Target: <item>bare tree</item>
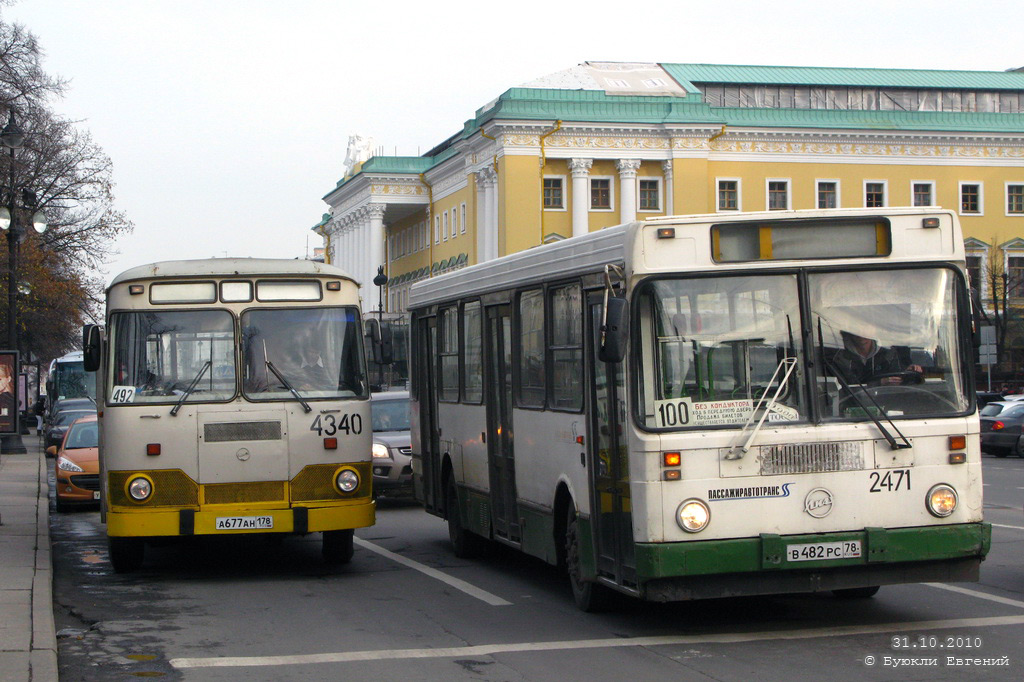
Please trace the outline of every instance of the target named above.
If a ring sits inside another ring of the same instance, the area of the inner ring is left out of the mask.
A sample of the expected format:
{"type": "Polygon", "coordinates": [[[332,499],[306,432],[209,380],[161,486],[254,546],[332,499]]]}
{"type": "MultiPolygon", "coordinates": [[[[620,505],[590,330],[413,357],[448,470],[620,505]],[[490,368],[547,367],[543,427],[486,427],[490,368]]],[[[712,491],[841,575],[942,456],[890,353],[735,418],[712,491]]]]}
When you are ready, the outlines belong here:
{"type": "MultiPolygon", "coordinates": [[[[111,253],[114,239],[132,230],[132,224],[114,205],[111,160],[79,125],[54,113],[53,106],[66,89],[65,81],[47,74],[42,65],[43,52],[34,35],[22,26],[0,20],[0,126],[11,115],[26,135],[23,147],[14,151],[0,147],[0,199],[5,205],[23,208],[16,217],[26,222],[33,211],[41,209],[47,218],[48,230],[21,243],[17,285],[26,292],[19,304],[18,346],[46,360],[79,346],[81,324],[99,313],[98,303],[102,297],[102,282],[90,275],[111,253]]],[[[7,316],[7,298],[0,295],[0,320],[7,316]]],[[[7,281],[6,259],[0,270],[7,281]]]]}

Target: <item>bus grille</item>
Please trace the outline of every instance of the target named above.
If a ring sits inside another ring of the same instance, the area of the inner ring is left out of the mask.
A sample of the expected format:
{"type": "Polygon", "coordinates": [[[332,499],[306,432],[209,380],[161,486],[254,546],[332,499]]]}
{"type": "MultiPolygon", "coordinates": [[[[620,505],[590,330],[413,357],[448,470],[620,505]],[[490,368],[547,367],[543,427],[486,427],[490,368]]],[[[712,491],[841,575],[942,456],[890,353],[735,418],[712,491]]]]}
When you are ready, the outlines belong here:
{"type": "Polygon", "coordinates": [[[285,501],[285,483],[280,481],[269,481],[267,482],[255,482],[216,484],[208,484],[203,486],[203,496],[205,504],[228,504],[285,501]]]}
{"type": "Polygon", "coordinates": [[[244,422],[208,423],[204,425],[204,438],[207,443],[239,441],[259,441],[282,440],[281,422],[277,421],[262,421],[260,422],[244,422]]]}
{"type": "Polygon", "coordinates": [[[764,446],[760,448],[760,475],[774,475],[863,470],[864,466],[863,444],[859,442],[830,442],[824,443],[795,444],[764,446]]]}
{"type": "Polygon", "coordinates": [[[110,472],[108,477],[110,505],[114,505],[135,507],[170,506],[199,506],[199,485],[180,470],[147,470],[141,472],[119,471],[110,472]],[[136,503],[128,497],[125,488],[128,481],[142,472],[153,481],[153,492],[150,500],[144,503],[136,503]]]}
{"type": "Polygon", "coordinates": [[[372,476],[370,462],[357,462],[343,465],[337,464],[310,465],[303,468],[291,482],[291,497],[293,502],[319,500],[330,500],[349,499],[357,497],[366,497],[370,496],[372,476]],[[342,466],[351,467],[357,471],[360,477],[360,486],[353,495],[342,495],[335,486],[334,479],[336,473],[342,466]]]}

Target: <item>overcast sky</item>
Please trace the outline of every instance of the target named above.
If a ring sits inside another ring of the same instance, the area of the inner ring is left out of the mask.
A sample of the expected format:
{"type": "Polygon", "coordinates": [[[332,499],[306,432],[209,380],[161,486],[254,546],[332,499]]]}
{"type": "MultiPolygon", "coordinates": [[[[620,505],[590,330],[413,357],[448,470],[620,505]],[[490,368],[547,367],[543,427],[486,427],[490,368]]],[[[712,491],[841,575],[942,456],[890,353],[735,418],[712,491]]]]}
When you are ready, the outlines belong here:
{"type": "Polygon", "coordinates": [[[117,204],[135,224],[135,231],[117,243],[120,254],[106,267],[105,280],[130,267],[157,260],[231,256],[302,257],[322,240],[309,230],[328,208],[322,198],[340,178],[349,134],[369,136],[389,154],[417,155],[458,131],[475,110],[509,88],[588,60],[995,70],[1024,66],[1020,29],[1024,15],[1023,0],[805,2],[650,0],[638,2],[394,2],[298,0],[22,0],[1,10],[4,20],[22,23],[40,38],[47,71],[71,80],[67,96],[53,104],[58,113],[81,122],[113,160],[117,204]]]}

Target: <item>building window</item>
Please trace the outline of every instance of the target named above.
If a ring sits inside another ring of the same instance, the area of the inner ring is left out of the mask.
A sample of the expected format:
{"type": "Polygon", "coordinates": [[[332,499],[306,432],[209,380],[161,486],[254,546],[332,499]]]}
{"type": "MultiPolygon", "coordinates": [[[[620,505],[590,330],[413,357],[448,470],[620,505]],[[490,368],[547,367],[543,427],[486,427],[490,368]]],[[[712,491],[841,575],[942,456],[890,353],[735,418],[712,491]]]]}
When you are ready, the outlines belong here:
{"type": "Polygon", "coordinates": [[[563,178],[559,177],[545,177],[543,181],[543,208],[550,209],[560,210],[565,208],[564,195],[564,185],[563,178]]]}
{"type": "Polygon", "coordinates": [[[439,245],[440,241],[440,216],[435,215],[434,236],[434,243],[439,245]]]}
{"type": "Polygon", "coordinates": [[[450,212],[451,216],[451,238],[453,239],[457,237],[458,233],[458,214],[456,208],[452,208],[450,212]]]}
{"type": "Polygon", "coordinates": [[[739,180],[718,180],[718,211],[740,211],[739,180]]]}
{"type": "Polygon", "coordinates": [[[932,182],[914,182],[912,185],[912,205],[916,207],[928,207],[934,205],[934,187],[932,182]]]}
{"type": "Polygon", "coordinates": [[[1024,256],[1008,256],[1006,261],[1007,287],[1008,291],[1007,296],[1013,298],[1024,298],[1024,256]]]}
{"type": "Polygon", "coordinates": [[[789,194],[788,189],[790,183],[786,180],[768,180],[767,185],[767,204],[768,210],[789,210],[789,194]]]}
{"type": "Polygon", "coordinates": [[[1024,184],[1007,184],[1006,188],[1007,206],[1006,211],[1008,215],[1024,215],[1024,184]]]}
{"type": "Polygon", "coordinates": [[[642,211],[657,211],[661,210],[660,199],[660,181],[657,179],[641,179],[638,184],[639,198],[639,203],[638,208],[642,211]]]}
{"type": "Polygon", "coordinates": [[[444,211],[442,214],[442,240],[447,241],[449,237],[449,219],[448,212],[444,211]]]}
{"type": "Polygon", "coordinates": [[[871,208],[882,207],[886,206],[885,197],[885,182],[865,182],[865,207],[871,208]]]}
{"type": "Polygon", "coordinates": [[[817,181],[817,207],[820,209],[827,209],[838,208],[839,204],[838,197],[838,182],[834,181],[817,181]]]}
{"type": "Polygon", "coordinates": [[[466,204],[462,202],[460,209],[461,213],[460,228],[460,232],[465,235],[466,231],[466,204]]]}
{"type": "Polygon", "coordinates": [[[982,193],[981,185],[977,183],[960,183],[960,213],[978,215],[982,214],[981,191],[982,193]]]}
{"type": "Polygon", "coordinates": [[[591,178],[590,182],[591,196],[591,204],[590,208],[593,210],[609,210],[612,208],[611,197],[611,178],[591,178]]]}
{"type": "Polygon", "coordinates": [[[968,283],[969,287],[977,292],[980,298],[983,288],[983,256],[979,255],[966,255],[966,267],[969,281],[968,283]]]}

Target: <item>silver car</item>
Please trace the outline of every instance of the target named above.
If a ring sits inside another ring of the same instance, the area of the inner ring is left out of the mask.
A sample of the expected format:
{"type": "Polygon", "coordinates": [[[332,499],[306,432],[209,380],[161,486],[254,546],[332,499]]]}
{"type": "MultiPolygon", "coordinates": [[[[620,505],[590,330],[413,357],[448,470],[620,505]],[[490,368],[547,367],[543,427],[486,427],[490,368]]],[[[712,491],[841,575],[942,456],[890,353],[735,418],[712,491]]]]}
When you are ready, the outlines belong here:
{"type": "Polygon", "coordinates": [[[407,391],[373,393],[371,396],[373,438],[372,465],[374,494],[393,495],[412,495],[411,441],[410,428],[409,395],[407,391]]]}

